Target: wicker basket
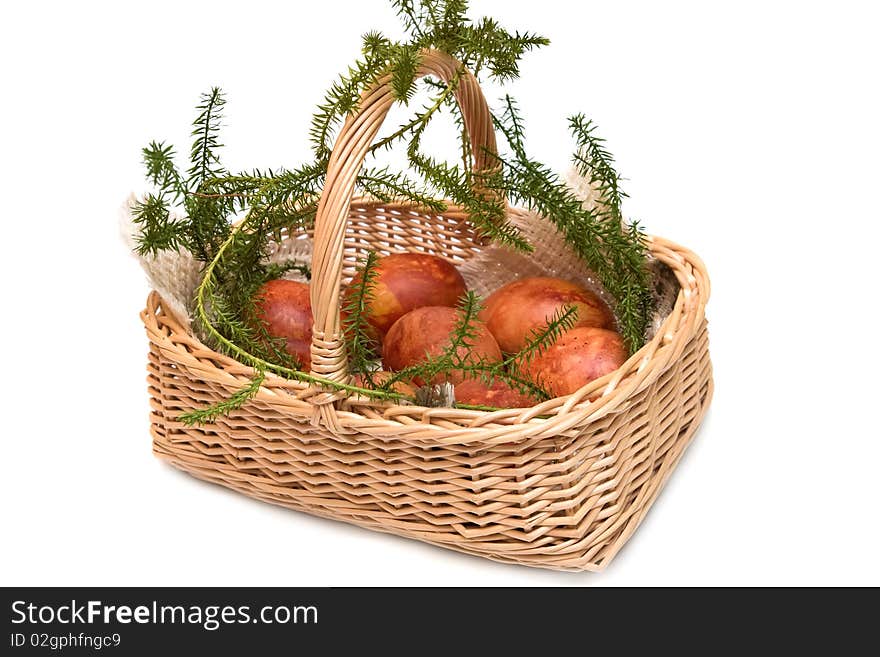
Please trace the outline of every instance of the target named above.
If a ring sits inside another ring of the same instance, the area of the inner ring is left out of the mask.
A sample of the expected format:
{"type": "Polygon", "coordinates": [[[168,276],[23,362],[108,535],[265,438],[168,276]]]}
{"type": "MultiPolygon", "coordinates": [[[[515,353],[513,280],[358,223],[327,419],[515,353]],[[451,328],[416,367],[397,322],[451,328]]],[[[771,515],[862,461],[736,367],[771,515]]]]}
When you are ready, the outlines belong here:
{"type": "MultiPolygon", "coordinates": [[[[195,476],[272,503],[502,561],[562,570],[598,570],[605,567],[639,524],[696,431],[711,398],[712,385],[704,309],[710,288],[703,264],[693,253],[657,237],[649,239],[652,254],[671,269],[681,286],[673,307],[652,339],[618,370],[569,396],[549,400],[531,408],[489,412],[447,408],[425,408],[371,400],[268,375],[257,396],[245,406],[207,426],[189,427],[176,420],[181,413],[221,400],[250,380],[253,370],[201,344],[153,291],[142,314],[150,342],[149,380],[151,427],[155,454],[195,476]]],[[[438,254],[464,265],[485,246],[471,230],[462,211],[453,206],[441,216],[421,214],[406,206],[352,199],[356,174],[394,99],[385,80],[364,96],[359,114],[348,119],[337,138],[317,216],[313,239],[311,296],[314,319],[311,371],[336,381],[348,381],[339,321],[339,292],[363,252],[423,251],[438,254]]],[[[475,79],[466,73],[455,92],[473,143],[495,150],[489,110],[475,79]]],[[[450,79],[458,63],[439,52],[425,52],[420,72],[450,79]]],[[[473,170],[485,170],[477,147],[473,170]]],[[[513,219],[528,214],[511,207],[513,219]]]]}

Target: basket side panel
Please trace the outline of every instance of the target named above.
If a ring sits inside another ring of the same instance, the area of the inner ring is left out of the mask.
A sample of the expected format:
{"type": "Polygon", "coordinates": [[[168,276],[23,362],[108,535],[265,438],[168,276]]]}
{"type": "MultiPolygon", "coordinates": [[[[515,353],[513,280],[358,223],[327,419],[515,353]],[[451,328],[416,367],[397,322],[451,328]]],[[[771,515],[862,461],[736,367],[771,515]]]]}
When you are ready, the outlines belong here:
{"type": "Polygon", "coordinates": [[[162,401],[162,393],[161,374],[162,366],[160,352],[156,344],[151,341],[149,345],[147,373],[148,372],[147,380],[150,408],[150,431],[155,441],[165,439],[165,413],[162,401]]]}
{"type": "Polygon", "coordinates": [[[209,381],[151,345],[149,385],[153,408],[151,420],[155,454],[198,477],[274,504],[413,538],[497,560],[565,570],[598,570],[606,565],[639,523],[698,425],[711,391],[707,340],[704,326],[675,363],[620,411],[558,435],[481,448],[473,445],[439,446],[389,437],[379,438],[361,434],[353,444],[257,399],[209,426],[188,427],[174,419],[182,413],[226,398],[233,390],[209,381]]]}

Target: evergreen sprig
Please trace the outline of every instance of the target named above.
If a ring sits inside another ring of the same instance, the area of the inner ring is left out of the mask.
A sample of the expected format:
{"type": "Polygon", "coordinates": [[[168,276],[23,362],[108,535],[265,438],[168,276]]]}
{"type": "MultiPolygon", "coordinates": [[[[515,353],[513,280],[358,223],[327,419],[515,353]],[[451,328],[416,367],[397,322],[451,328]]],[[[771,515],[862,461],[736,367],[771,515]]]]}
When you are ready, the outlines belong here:
{"type": "Polygon", "coordinates": [[[361,94],[372,85],[387,68],[391,57],[394,44],[378,33],[368,33],[363,40],[363,58],[355,62],[330,88],[325,95],[324,101],[319,104],[312,120],[310,134],[316,159],[320,161],[329,158],[336,129],[340,126],[346,117],[356,111],[361,94]]]}
{"type": "MultiPolygon", "coordinates": [[[[547,319],[547,323],[539,330],[533,329],[523,347],[516,353],[508,356],[502,365],[510,375],[522,379],[536,380],[522,369],[529,364],[538,356],[543,353],[567,331],[574,327],[577,320],[578,312],[577,306],[564,306],[547,319]]],[[[544,388],[541,379],[534,382],[543,390],[544,388]]]]}
{"type": "Polygon", "coordinates": [[[215,86],[209,93],[203,95],[201,103],[197,107],[198,115],[193,125],[192,135],[195,139],[191,149],[191,166],[188,172],[189,176],[188,182],[191,189],[196,188],[210,178],[217,178],[222,176],[224,172],[220,162],[218,151],[223,145],[218,141],[222,117],[222,111],[226,101],[222,91],[215,86]]]}
{"type": "Polygon", "coordinates": [[[213,423],[218,417],[227,415],[232,411],[240,409],[246,403],[257,395],[265,379],[265,371],[257,369],[252,379],[244,386],[235,392],[231,396],[212,405],[185,413],[179,416],[178,420],[189,426],[208,424],[213,423]]]}
{"type": "Polygon", "coordinates": [[[577,114],[569,118],[570,129],[575,138],[576,146],[572,159],[580,174],[590,181],[599,193],[600,201],[598,212],[603,213],[612,221],[623,221],[621,208],[623,200],[627,195],[620,187],[620,176],[614,166],[614,158],[605,145],[605,140],[596,135],[596,125],[582,114],[577,114]]]}
{"type": "Polygon", "coordinates": [[[574,163],[600,193],[600,204],[588,210],[549,168],[531,157],[525,147],[525,128],[516,104],[509,96],[494,121],[508,151],[488,154],[499,165],[491,171],[472,171],[473,148],[454,96],[465,69],[480,78],[505,82],[518,77],[523,55],[548,43],[546,38],[527,32],[508,31],[492,18],[469,19],[467,0],[392,0],[407,35],[397,42],[376,31],[363,36],[361,57],[331,86],[313,116],[310,132],[315,159],[292,169],[229,172],[220,161],[220,133],[225,97],[217,87],[202,95],[193,126],[189,162],[184,174],[177,168],[175,150],[162,142],[151,142],[142,152],[151,191],[133,206],[133,219],[139,226],[137,250],[144,255],[175,248],[188,251],[203,265],[202,280],[195,294],[195,325],[208,344],[254,367],[258,371],[387,400],[405,398],[391,387],[408,376],[436,375],[454,369],[489,382],[499,377],[517,390],[544,399],[547,392],[522,375],[522,365],[556,339],[573,321],[570,309],[551,317],[545,330],[536,332],[523,350],[495,364],[461,356],[458,346],[468,345],[479,300],[470,295],[463,300],[452,342],[441,355],[376,383],[368,376],[375,363],[363,312],[376,256],[366,257],[364,285],[353,301],[362,311],[345,337],[353,370],[367,375],[367,388],[326,381],[305,372],[255,317],[254,294],[263,283],[293,268],[308,276],[308,269],[300,263],[267,264],[272,243],[312,227],[336,132],[341,124],[357,110],[362,94],[380,79],[388,79],[395,98],[407,104],[413,102],[422,49],[444,50],[463,65],[448,82],[429,77],[421,81],[429,99],[399,128],[370,147],[371,155],[403,143],[413,176],[368,163],[357,173],[356,190],[384,202],[407,203],[428,212],[443,213],[448,200],[465,210],[478,234],[524,252],[533,248],[508,219],[506,204],[509,199],[549,217],[614,298],[618,323],[631,351],[641,346],[651,306],[644,239],[637,225],[622,221],[623,192],[611,156],[592,123],[580,115],[569,119],[575,139],[574,163]],[[422,151],[422,138],[429,124],[444,111],[450,111],[460,132],[462,163],[453,166],[422,151]]]}
{"type": "Polygon", "coordinates": [[[208,179],[221,177],[226,174],[221,165],[218,152],[221,147],[218,137],[225,100],[220,88],[213,88],[210,92],[203,94],[193,126],[194,141],[190,150],[190,165],[186,178],[176,169],[174,149],[161,142],[151,142],[142,152],[148,180],[159,189],[133,205],[132,212],[133,220],[142,227],[137,240],[137,249],[142,255],[155,254],[162,250],[186,249],[203,262],[210,260],[219,244],[228,236],[230,228],[229,215],[233,208],[230,200],[222,196],[209,196],[201,193],[208,179]]]}
{"type": "Polygon", "coordinates": [[[643,345],[648,319],[653,311],[654,300],[651,291],[651,277],[647,268],[647,246],[638,221],[625,222],[622,212],[622,202],[627,196],[620,186],[621,177],[614,167],[614,158],[605,146],[605,140],[595,134],[595,125],[581,114],[570,117],[569,124],[577,145],[572,159],[578,170],[597,190],[600,196],[595,212],[607,224],[606,249],[613,255],[615,268],[624,272],[623,282],[616,282],[610,290],[616,300],[616,312],[631,353],[643,345]]]}
{"type": "Polygon", "coordinates": [[[175,250],[184,249],[191,250],[191,245],[187,237],[188,227],[186,221],[176,218],[172,215],[171,206],[166,193],[148,193],[143,200],[136,201],[132,207],[132,216],[134,223],[141,225],[137,237],[137,252],[141,255],[155,254],[162,250],[175,250]]]}
{"type": "Polygon", "coordinates": [[[611,165],[612,161],[594,133],[594,128],[575,116],[571,122],[578,145],[576,162],[587,162],[591,176],[597,176],[603,201],[600,210],[589,209],[550,168],[529,156],[525,148],[524,123],[514,101],[507,96],[502,114],[493,116],[496,128],[506,141],[511,151],[508,155],[493,154],[501,164],[502,176],[488,179],[487,184],[502,194],[550,219],[562,233],[566,240],[596,274],[615,301],[615,310],[620,330],[631,353],[642,346],[651,309],[650,277],[646,267],[647,248],[637,225],[627,226],[618,212],[622,195],[618,184],[619,178],[611,165]],[[584,143],[590,144],[594,148],[582,148],[584,143]]]}
{"type": "Polygon", "coordinates": [[[220,264],[227,252],[234,250],[235,238],[242,229],[239,225],[219,248],[217,254],[205,267],[202,280],[195,291],[195,322],[207,340],[215,349],[252,367],[287,378],[344,391],[366,395],[376,399],[399,401],[405,399],[405,395],[395,391],[380,389],[373,390],[328,380],[302,371],[297,363],[284,362],[291,356],[265,354],[264,349],[271,351],[277,348],[277,343],[261,343],[260,338],[265,335],[264,329],[254,327],[241,318],[227,314],[223,308],[219,318],[209,300],[214,297],[218,269],[222,268],[220,264]],[[226,333],[231,329],[233,333],[232,338],[226,333]]]}
{"type": "Polygon", "coordinates": [[[166,194],[170,195],[171,201],[176,203],[186,196],[187,184],[181,177],[174,163],[175,153],[172,146],[153,141],[142,151],[144,164],[147,170],[147,178],[154,186],[159,188],[166,194]]]}
{"type": "Polygon", "coordinates": [[[386,168],[364,170],[358,178],[358,184],[363,192],[383,202],[399,201],[405,199],[416,208],[438,213],[444,212],[447,208],[446,203],[436,197],[429,189],[413,180],[403,172],[391,172],[386,168]]]}
{"type": "Polygon", "coordinates": [[[519,77],[519,62],[524,55],[532,50],[549,44],[549,39],[533,33],[509,32],[494,19],[485,16],[475,23],[468,18],[469,2],[465,0],[392,0],[392,4],[395,8],[413,45],[419,48],[432,48],[446,52],[454,57],[476,76],[488,69],[490,77],[502,83],[519,77]]]}
{"type": "MultiPolygon", "coordinates": [[[[520,232],[507,218],[507,208],[502,196],[492,197],[475,191],[472,178],[462,167],[442,162],[416,152],[411,152],[409,160],[414,169],[441,194],[466,210],[470,221],[474,224],[475,230],[483,236],[521,251],[529,252],[533,250],[532,245],[522,236],[520,232]]],[[[479,182],[485,186],[494,177],[485,175],[479,182]]]]}
{"type": "Polygon", "coordinates": [[[361,262],[356,279],[352,286],[351,296],[345,302],[342,309],[342,322],[349,362],[349,371],[353,374],[361,374],[369,388],[376,387],[372,374],[378,351],[378,344],[369,321],[369,306],[374,297],[375,282],[378,274],[377,268],[378,256],[374,251],[369,251],[361,262]]]}

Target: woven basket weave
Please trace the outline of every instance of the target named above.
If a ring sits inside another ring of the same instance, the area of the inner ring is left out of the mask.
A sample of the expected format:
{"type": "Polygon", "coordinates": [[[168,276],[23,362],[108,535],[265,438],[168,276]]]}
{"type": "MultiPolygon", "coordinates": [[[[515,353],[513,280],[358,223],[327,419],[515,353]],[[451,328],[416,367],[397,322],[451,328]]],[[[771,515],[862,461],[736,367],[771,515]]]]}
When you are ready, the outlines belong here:
{"type": "MultiPolygon", "coordinates": [[[[704,309],[710,289],[704,266],[694,254],[661,238],[648,238],[652,255],[671,270],[680,287],[672,308],[650,341],[619,369],[568,396],[549,400],[531,408],[489,412],[450,408],[425,408],[367,399],[268,375],[257,396],[243,407],[207,426],[188,427],[176,419],[183,413],[222,400],[251,379],[252,369],[206,347],[189,330],[187,321],[168,311],[158,293],[151,293],[142,316],[150,342],[148,372],[154,452],[178,468],[265,501],[497,560],[562,570],[598,570],[604,568],[637,527],[694,434],[710,401],[712,385],[704,309]]],[[[472,288],[483,295],[522,271],[521,263],[506,264],[471,230],[464,212],[452,205],[442,216],[422,214],[411,207],[352,198],[356,175],[394,99],[386,79],[364,95],[358,114],[349,118],[338,136],[312,234],[292,235],[279,248],[297,250],[304,244],[312,246],[311,297],[314,319],[311,372],[335,381],[349,381],[339,319],[340,288],[353,275],[358,257],[366,252],[422,251],[444,256],[460,266],[472,288]]],[[[537,248],[530,264],[538,272],[566,273],[583,266],[545,220],[511,207],[510,216],[537,248]]],[[[475,148],[474,171],[486,170],[479,153],[496,150],[489,111],[475,79],[465,72],[455,92],[475,148]]],[[[425,51],[420,72],[450,80],[460,65],[445,54],[425,51]]]]}

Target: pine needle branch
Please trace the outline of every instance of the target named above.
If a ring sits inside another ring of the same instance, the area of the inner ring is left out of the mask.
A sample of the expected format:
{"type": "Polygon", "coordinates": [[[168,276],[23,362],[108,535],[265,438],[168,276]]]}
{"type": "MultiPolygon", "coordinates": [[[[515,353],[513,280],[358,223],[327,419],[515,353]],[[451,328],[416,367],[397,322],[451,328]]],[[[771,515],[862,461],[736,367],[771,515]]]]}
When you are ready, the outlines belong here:
{"type": "Polygon", "coordinates": [[[421,61],[420,51],[415,45],[404,44],[393,49],[393,58],[391,64],[391,78],[390,85],[396,99],[408,105],[415,91],[416,74],[421,61]]]}
{"type": "Polygon", "coordinates": [[[134,202],[131,209],[133,222],[141,227],[136,237],[136,252],[141,255],[156,255],[159,251],[168,250],[188,249],[189,245],[186,238],[186,221],[172,218],[169,204],[164,194],[157,195],[150,193],[145,196],[143,200],[134,202]]]}
{"type": "Polygon", "coordinates": [[[365,192],[384,202],[399,201],[408,202],[415,208],[437,213],[442,213],[448,208],[443,201],[436,198],[429,189],[420,186],[403,173],[389,171],[387,167],[382,169],[364,170],[358,177],[357,182],[359,187],[365,192]]]}
{"type": "Polygon", "coordinates": [[[438,161],[415,151],[411,148],[409,154],[410,163],[417,172],[443,195],[462,207],[467,211],[469,219],[479,233],[489,238],[519,251],[530,252],[534,248],[522,236],[517,228],[508,221],[503,195],[496,198],[487,196],[474,190],[471,179],[462,168],[438,161]]]}
{"type": "MultiPolygon", "coordinates": [[[[620,330],[631,353],[642,346],[651,309],[650,279],[646,268],[647,248],[640,233],[627,228],[618,217],[586,207],[553,171],[528,156],[524,144],[524,125],[515,104],[507,98],[503,114],[494,117],[495,126],[511,148],[512,154],[508,158],[494,153],[504,171],[502,180],[495,180],[496,190],[553,221],[568,242],[598,276],[615,301],[615,310],[620,330]]],[[[595,170],[600,172],[609,208],[619,208],[621,196],[611,157],[592,131],[584,132],[585,121],[574,121],[572,127],[582,129],[578,135],[579,151],[582,157],[595,157],[595,170]],[[588,143],[593,150],[579,147],[588,143]]]]}
{"type": "MultiPolygon", "coordinates": [[[[379,140],[369,148],[368,153],[372,154],[390,147],[395,143],[408,135],[416,135],[420,136],[429,122],[440,109],[453,95],[459,84],[462,71],[458,70],[448,83],[443,84],[439,94],[432,100],[431,104],[427,105],[408,122],[402,125],[392,134],[379,140]]],[[[430,82],[429,78],[426,82],[430,82]]]]}
{"type": "Polygon", "coordinates": [[[457,303],[457,320],[454,324],[446,351],[454,367],[463,365],[478,336],[475,322],[482,308],[482,304],[476,294],[472,291],[468,290],[457,303]],[[460,355],[461,350],[465,350],[465,356],[460,355]]]}
{"type": "Polygon", "coordinates": [[[421,40],[425,36],[421,26],[425,23],[426,16],[420,9],[421,2],[418,0],[392,0],[391,4],[395,9],[402,22],[404,27],[408,34],[416,40],[421,40]]]}
{"type": "Polygon", "coordinates": [[[577,320],[578,314],[578,306],[564,306],[553,314],[547,321],[546,325],[539,330],[533,329],[525,344],[518,352],[507,357],[504,366],[521,365],[531,362],[534,358],[543,353],[565,333],[573,328],[577,320]]]}
{"type": "Polygon", "coordinates": [[[173,146],[167,146],[162,142],[153,141],[142,150],[144,164],[147,170],[147,179],[155,186],[161,189],[166,194],[171,196],[171,201],[175,203],[184,198],[187,192],[186,182],[182,178],[174,162],[175,154],[173,146]]]}
{"type": "Polygon", "coordinates": [[[265,379],[265,372],[261,370],[255,370],[254,377],[244,386],[227,398],[207,407],[190,411],[179,416],[178,420],[189,426],[201,425],[214,423],[218,417],[227,415],[233,411],[241,408],[257,395],[265,379]]]}
{"type": "Polygon", "coordinates": [[[576,143],[576,149],[573,155],[573,161],[580,174],[589,180],[597,189],[600,195],[602,211],[606,212],[610,220],[622,221],[622,200],[627,196],[620,187],[620,177],[614,166],[614,158],[605,146],[605,140],[595,134],[596,128],[592,121],[586,119],[582,113],[569,118],[569,124],[576,143]]]}
{"type": "Polygon", "coordinates": [[[306,264],[293,260],[289,260],[279,263],[271,263],[264,266],[265,271],[264,274],[266,281],[280,278],[289,271],[296,271],[307,280],[311,280],[312,274],[311,267],[306,264]]]}
{"type": "Polygon", "coordinates": [[[195,189],[208,178],[216,178],[222,175],[223,170],[217,152],[222,146],[219,142],[218,136],[221,125],[222,111],[226,101],[222,91],[217,87],[213,87],[210,92],[203,94],[201,102],[197,108],[199,114],[194,122],[192,135],[195,139],[191,149],[191,167],[189,171],[189,187],[195,189]]]}
{"type": "Polygon", "coordinates": [[[364,57],[359,60],[333,83],[313,116],[310,134],[316,158],[320,161],[328,159],[332,148],[332,139],[336,129],[348,115],[354,113],[358,107],[361,94],[369,88],[387,68],[387,63],[394,45],[372,34],[365,37],[364,57]]]}
{"type": "MultiPolygon", "coordinates": [[[[524,372],[523,367],[527,366],[534,358],[543,353],[559,339],[563,334],[572,329],[577,320],[578,312],[577,306],[566,306],[556,311],[547,321],[547,324],[540,330],[533,329],[526,343],[517,353],[509,355],[505,360],[503,364],[510,376],[526,380],[533,380],[530,376],[524,372]]],[[[544,391],[545,399],[549,397],[540,381],[533,381],[537,387],[544,391]]]]}

